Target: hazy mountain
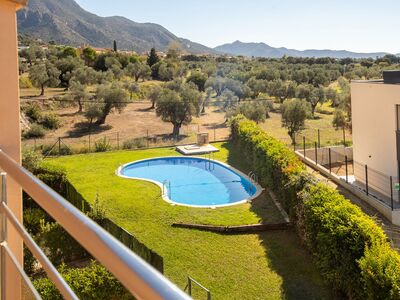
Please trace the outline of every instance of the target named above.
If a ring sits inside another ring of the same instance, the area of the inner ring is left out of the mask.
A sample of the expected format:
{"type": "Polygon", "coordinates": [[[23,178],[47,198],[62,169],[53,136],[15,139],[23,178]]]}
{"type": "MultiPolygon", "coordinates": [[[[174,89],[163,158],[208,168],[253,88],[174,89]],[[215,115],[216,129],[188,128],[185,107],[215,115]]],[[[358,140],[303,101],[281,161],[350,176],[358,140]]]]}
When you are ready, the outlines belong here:
{"type": "Polygon", "coordinates": [[[48,42],[52,40],[59,44],[78,46],[89,44],[96,47],[112,48],[115,39],[119,49],[132,50],[139,52],[147,51],[152,47],[156,47],[157,50],[165,50],[171,42],[176,41],[180,42],[186,51],[194,54],[215,53],[216,51],[200,44],[192,42],[186,39],[179,38],[160,25],[149,23],[138,23],[123,17],[101,17],[83,10],[74,0],[30,0],[27,8],[18,12],[18,28],[20,33],[24,33],[48,42]]]}
{"type": "Polygon", "coordinates": [[[288,49],[283,47],[279,48],[275,48],[268,45],[264,43],[245,43],[238,41],[236,42],[219,46],[214,48],[216,50],[223,53],[234,55],[241,55],[251,57],[264,57],[279,58],[284,56],[303,57],[326,57],[345,58],[349,57],[356,58],[374,58],[383,56],[388,53],[381,52],[375,53],[360,53],[352,52],[344,50],[315,50],[313,49],[301,51],[300,50],[288,49]]]}

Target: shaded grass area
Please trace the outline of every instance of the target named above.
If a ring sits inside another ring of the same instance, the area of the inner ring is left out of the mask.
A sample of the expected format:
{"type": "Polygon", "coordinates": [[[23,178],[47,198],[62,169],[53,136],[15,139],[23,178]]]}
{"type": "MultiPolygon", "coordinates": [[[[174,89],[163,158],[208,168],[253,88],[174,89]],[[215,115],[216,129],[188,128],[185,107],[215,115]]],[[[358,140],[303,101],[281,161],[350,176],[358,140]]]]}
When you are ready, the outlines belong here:
{"type": "MultiPolygon", "coordinates": [[[[223,235],[214,233],[170,227],[173,222],[187,222],[201,224],[232,225],[281,222],[282,218],[270,199],[264,194],[251,205],[247,204],[215,209],[200,209],[176,206],[172,206],[161,199],[161,191],[157,186],[148,182],[124,179],[115,175],[115,171],[119,165],[136,160],[154,157],[179,155],[171,148],[164,148],[126,152],[126,151],[65,157],[49,160],[53,164],[61,165],[66,168],[69,180],[89,202],[94,202],[97,193],[106,208],[108,217],[133,234],[148,246],[164,257],[165,275],[182,288],[186,286],[187,276],[191,276],[211,290],[213,299],[328,299],[332,297],[328,288],[323,284],[319,274],[313,265],[309,254],[301,246],[295,233],[291,231],[281,231],[242,235],[223,235]]],[[[235,152],[229,143],[214,144],[222,150],[215,155],[215,159],[231,164],[245,172],[249,171],[241,158],[245,154],[235,152]]],[[[198,289],[194,289],[196,299],[205,299],[204,293],[198,289]]]]}

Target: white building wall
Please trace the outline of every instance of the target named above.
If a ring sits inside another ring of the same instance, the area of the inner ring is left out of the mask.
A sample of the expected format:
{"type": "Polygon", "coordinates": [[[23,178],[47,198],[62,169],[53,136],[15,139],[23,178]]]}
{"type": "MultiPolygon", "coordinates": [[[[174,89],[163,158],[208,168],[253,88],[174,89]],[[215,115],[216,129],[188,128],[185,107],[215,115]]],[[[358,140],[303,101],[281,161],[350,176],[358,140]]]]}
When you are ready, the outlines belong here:
{"type": "MultiPolygon", "coordinates": [[[[355,162],[368,166],[369,169],[374,169],[389,176],[398,177],[396,139],[396,104],[400,104],[400,85],[392,84],[385,84],[381,82],[351,82],[352,112],[353,140],[353,153],[355,162]]],[[[387,182],[383,182],[373,179],[378,176],[370,176],[369,183],[371,187],[375,184],[380,189],[387,190],[387,182]]],[[[363,167],[354,169],[356,179],[362,182],[365,182],[365,171],[363,167]]]]}

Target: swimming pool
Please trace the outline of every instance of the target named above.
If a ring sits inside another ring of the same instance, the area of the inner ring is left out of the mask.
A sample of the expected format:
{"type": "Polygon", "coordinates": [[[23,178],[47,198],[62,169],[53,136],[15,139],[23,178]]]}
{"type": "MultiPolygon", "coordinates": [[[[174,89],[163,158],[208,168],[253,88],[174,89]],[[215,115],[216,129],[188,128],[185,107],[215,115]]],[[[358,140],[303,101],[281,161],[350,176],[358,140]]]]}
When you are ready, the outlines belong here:
{"type": "Polygon", "coordinates": [[[127,164],[119,168],[117,172],[118,175],[125,178],[145,180],[157,184],[162,190],[164,200],[179,205],[198,207],[217,207],[233,205],[243,203],[256,197],[261,193],[261,189],[253,183],[247,176],[227,165],[217,161],[194,157],[164,157],[138,161],[127,164]]]}

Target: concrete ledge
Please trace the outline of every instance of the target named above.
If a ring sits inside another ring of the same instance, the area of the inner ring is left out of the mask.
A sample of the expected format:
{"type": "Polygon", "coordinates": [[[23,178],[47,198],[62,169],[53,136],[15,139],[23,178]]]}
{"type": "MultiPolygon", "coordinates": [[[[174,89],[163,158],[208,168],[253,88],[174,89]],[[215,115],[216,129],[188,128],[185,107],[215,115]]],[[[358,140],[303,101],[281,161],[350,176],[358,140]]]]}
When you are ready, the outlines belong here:
{"type": "Polygon", "coordinates": [[[209,144],[200,146],[195,145],[191,145],[181,146],[176,147],[176,150],[180,153],[184,155],[197,155],[206,154],[210,153],[219,152],[219,149],[209,144]]]}
{"type": "Polygon", "coordinates": [[[292,228],[292,223],[288,222],[283,223],[267,224],[254,224],[250,225],[230,226],[203,225],[197,224],[177,223],[173,223],[171,227],[190,229],[206,231],[227,234],[244,234],[249,233],[262,232],[276,230],[287,230],[292,228]]]}
{"type": "Polygon", "coordinates": [[[312,168],[318,171],[323,175],[350,192],[373,207],[385,216],[392,224],[400,226],[400,210],[392,210],[391,208],[375,198],[367,195],[351,184],[347,183],[346,181],[335,174],[334,173],[330,173],[328,169],[319,164],[315,164],[313,160],[303,156],[303,154],[298,151],[295,152],[301,160],[306,164],[312,168]]]}

